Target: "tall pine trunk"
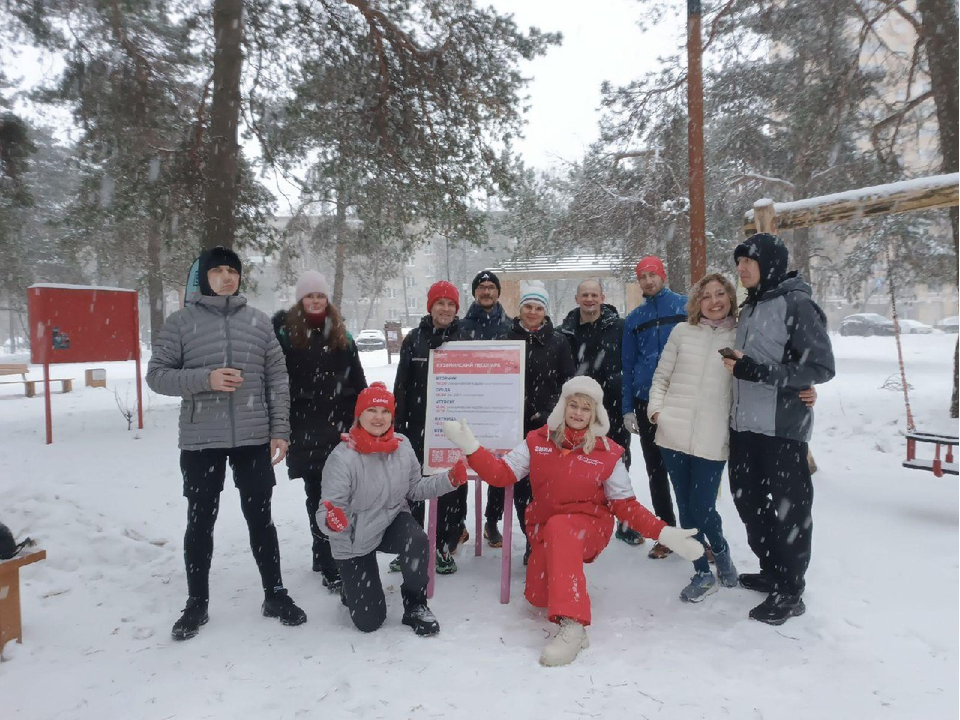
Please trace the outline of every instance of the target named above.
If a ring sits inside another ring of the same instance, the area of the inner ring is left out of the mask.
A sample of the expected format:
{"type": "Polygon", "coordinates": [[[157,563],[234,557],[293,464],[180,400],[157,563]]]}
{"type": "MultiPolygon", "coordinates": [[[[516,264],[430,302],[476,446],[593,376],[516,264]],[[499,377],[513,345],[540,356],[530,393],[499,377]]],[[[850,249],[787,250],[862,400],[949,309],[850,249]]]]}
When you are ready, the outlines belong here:
{"type": "Polygon", "coordinates": [[[333,294],[332,302],[338,307],[341,305],[343,293],[344,279],[344,269],[348,228],[346,218],[347,205],[341,192],[336,202],[335,243],[335,260],[333,294]]]}
{"type": "Polygon", "coordinates": [[[165,319],[163,309],[163,287],[161,253],[162,234],[159,228],[159,224],[155,221],[148,230],[147,247],[147,263],[148,267],[147,284],[147,296],[149,308],[150,335],[151,347],[156,342],[165,319]]]}
{"type": "MultiPolygon", "coordinates": [[[[958,18],[955,0],[917,0],[917,8],[921,16],[921,35],[927,56],[939,127],[939,138],[942,157],[942,169],[944,173],[957,172],[960,147],[958,140],[958,98],[960,79],[958,68],[958,18]]],[[[960,410],[958,406],[958,353],[960,349],[955,349],[952,399],[950,411],[951,417],[957,418],[960,410]]],[[[958,227],[958,207],[952,207],[949,211],[955,244],[955,252],[960,256],[960,231],[958,227]]]]}
{"type": "Polygon", "coordinates": [[[242,59],[242,20],[243,0],[214,0],[214,28],[215,42],[209,149],[204,171],[204,222],[203,245],[207,249],[216,246],[233,247],[236,230],[235,208],[239,181],[239,163],[238,128],[241,103],[240,86],[242,59]]]}

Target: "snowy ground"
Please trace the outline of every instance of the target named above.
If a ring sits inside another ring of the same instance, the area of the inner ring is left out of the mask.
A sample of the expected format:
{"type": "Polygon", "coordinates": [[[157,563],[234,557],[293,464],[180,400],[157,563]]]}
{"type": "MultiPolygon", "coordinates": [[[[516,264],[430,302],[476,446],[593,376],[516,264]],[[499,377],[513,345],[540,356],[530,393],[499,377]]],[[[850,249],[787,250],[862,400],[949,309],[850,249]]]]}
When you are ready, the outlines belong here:
{"type": "MultiPolygon", "coordinates": [[[[274,505],[287,587],[310,616],[307,625],[291,629],[259,616],[261,594],[234,488],[227,485],[217,530],[209,624],[190,642],[174,643],[168,634],[186,596],[181,541],[185,521],[176,450],[176,400],[147,393],[145,430],[128,432],[112,391],[132,405],[133,364],[107,364],[109,390],[82,388],[83,366],[63,366],[56,375],[76,378],[77,391],[53,396],[55,444],[43,445],[43,398],[26,399],[15,385],[0,385],[0,517],[18,536],[31,535],[48,551],[48,560],[22,569],[24,644],[7,643],[0,666],[0,715],[3,719],[396,718],[765,718],[957,718],[958,705],[958,479],[902,469],[904,416],[901,394],[877,388],[897,370],[893,338],[833,338],[839,361],[839,377],[821,390],[814,449],[817,459],[814,554],[808,578],[807,614],[777,629],[747,620],[747,611],[763,597],[740,589],[722,590],[699,606],[684,605],[676,596],[691,572],[681,559],[648,561],[645,550],[614,542],[587,572],[594,609],[590,648],[568,668],[545,670],[536,661],[551,626],[522,600],[522,573],[515,570],[512,603],[503,607],[498,599],[499,551],[461,553],[459,574],[440,578],[432,606],[444,629],[437,638],[421,639],[400,624],[398,578],[385,575],[389,606],[387,625],[370,636],[354,631],[342,606],[312,573],[302,487],[280,472],[274,505]]],[[[954,336],[904,336],[913,404],[921,429],[958,429],[947,417],[954,336]]],[[[740,570],[756,569],[727,491],[719,504],[740,570]]],[[[364,355],[369,380],[393,380],[383,352],[364,355]]],[[[639,498],[649,500],[640,467],[633,471],[639,498]]]]}

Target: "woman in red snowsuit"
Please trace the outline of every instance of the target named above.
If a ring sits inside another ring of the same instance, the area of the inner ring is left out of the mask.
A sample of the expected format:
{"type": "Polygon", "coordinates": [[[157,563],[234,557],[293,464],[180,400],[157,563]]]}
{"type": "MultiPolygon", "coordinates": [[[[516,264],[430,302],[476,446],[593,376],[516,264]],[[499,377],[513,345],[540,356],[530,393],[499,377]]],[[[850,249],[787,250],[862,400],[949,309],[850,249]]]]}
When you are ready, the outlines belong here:
{"type": "Polygon", "coordinates": [[[692,537],[698,530],[669,527],[638,502],[622,459],[623,449],[605,436],[610,423],[602,402],[602,387],[593,379],[580,375],[563,384],[561,398],[544,427],[530,432],[524,441],[500,460],[479,444],[465,421],[445,423],[445,435],[467,455],[468,462],[481,478],[493,486],[506,487],[529,474],[534,496],[527,510],[527,526],[531,549],[526,578],[525,598],[536,607],[547,608],[550,621],[560,624],[559,632],[540,655],[542,665],[568,665],[589,642],[584,628],[592,622],[583,564],[594,560],[610,542],[615,516],[645,536],[659,541],[690,561],[703,554],[703,546],[692,537]]]}

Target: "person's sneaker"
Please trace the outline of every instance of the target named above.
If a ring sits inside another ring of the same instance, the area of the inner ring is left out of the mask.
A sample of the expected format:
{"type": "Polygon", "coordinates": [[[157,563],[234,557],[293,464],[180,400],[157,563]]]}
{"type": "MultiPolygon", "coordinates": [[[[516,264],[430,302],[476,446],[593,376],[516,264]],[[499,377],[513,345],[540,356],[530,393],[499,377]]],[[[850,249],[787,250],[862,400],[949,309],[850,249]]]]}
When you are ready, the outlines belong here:
{"type": "Polygon", "coordinates": [[[737,570],[732,560],[729,545],[726,550],[715,554],[717,576],[721,585],[728,588],[737,587],[739,580],[737,570]]]}
{"type": "Polygon", "coordinates": [[[338,576],[332,577],[324,576],[322,579],[323,586],[329,590],[331,594],[340,592],[342,587],[342,579],[338,576]]]}
{"type": "Polygon", "coordinates": [[[484,525],[483,536],[487,541],[489,546],[493,548],[501,548],[503,543],[503,538],[496,522],[488,521],[484,525]]]}
{"type": "Polygon", "coordinates": [[[401,563],[400,558],[401,557],[397,556],[390,562],[388,568],[389,572],[401,572],[401,563]]]}
{"type": "Polygon", "coordinates": [[[718,592],[717,581],[713,573],[708,571],[703,573],[699,572],[692,577],[690,583],[680,592],[680,599],[685,602],[695,603],[700,602],[709,595],[718,592]]]}
{"type": "Polygon", "coordinates": [[[669,548],[661,543],[657,542],[649,552],[648,557],[652,559],[664,559],[674,552],[669,548]]]}
{"type": "Polygon", "coordinates": [[[455,573],[458,569],[454,558],[452,554],[448,552],[443,552],[437,549],[436,556],[436,573],[439,575],[447,575],[455,573]]]}
{"type": "Polygon", "coordinates": [[[749,617],[755,620],[768,624],[778,626],[786,622],[789,618],[803,615],[806,609],[801,596],[777,592],[772,592],[762,603],[750,610],[749,617]]]}
{"type": "Polygon", "coordinates": [[[523,565],[527,567],[529,560],[532,550],[531,544],[527,540],[525,551],[523,557],[523,565]]]}
{"type": "Polygon", "coordinates": [[[305,623],[307,619],[305,612],[296,605],[290,597],[286,589],[272,591],[267,593],[262,608],[262,616],[280,619],[282,625],[295,626],[305,623]]]}
{"type": "Polygon", "coordinates": [[[198,633],[200,627],[208,622],[208,601],[189,597],[182,615],[175,623],[171,632],[173,639],[180,641],[195,637],[198,633]]]}
{"type": "Polygon", "coordinates": [[[637,531],[622,523],[618,523],[615,533],[615,537],[629,545],[634,546],[638,546],[645,543],[645,538],[637,531]]]}
{"type": "Polygon", "coordinates": [[[559,620],[559,630],[557,634],[547,645],[542,652],[539,661],[541,665],[551,667],[567,665],[573,661],[581,650],[589,647],[589,640],[583,625],[576,621],[562,616],[559,620]]]}
{"type": "Polygon", "coordinates": [[[769,594],[776,591],[776,583],[774,579],[762,573],[743,573],[738,576],[739,585],[745,589],[769,594]]]}
{"type": "Polygon", "coordinates": [[[420,605],[414,605],[405,610],[402,619],[401,623],[411,627],[417,635],[424,636],[429,636],[437,634],[440,630],[439,624],[435,616],[425,603],[420,605]]]}

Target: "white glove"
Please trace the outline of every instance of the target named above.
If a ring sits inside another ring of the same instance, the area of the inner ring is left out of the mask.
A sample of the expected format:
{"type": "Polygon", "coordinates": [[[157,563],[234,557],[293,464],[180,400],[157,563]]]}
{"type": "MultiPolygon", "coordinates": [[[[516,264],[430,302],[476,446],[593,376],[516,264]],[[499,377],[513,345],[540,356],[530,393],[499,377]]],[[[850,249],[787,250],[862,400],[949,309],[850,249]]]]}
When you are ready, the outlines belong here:
{"type": "Polygon", "coordinates": [[[459,422],[453,421],[446,421],[443,428],[445,436],[468,456],[474,453],[480,448],[480,444],[475,437],[466,420],[464,419],[459,422]]]}
{"type": "Polygon", "coordinates": [[[640,429],[637,417],[634,412],[630,412],[623,415],[625,428],[631,433],[639,435],[640,429]]]}
{"type": "Polygon", "coordinates": [[[695,528],[690,529],[665,526],[659,535],[658,542],[667,547],[689,561],[695,561],[704,554],[704,546],[693,537],[699,531],[695,528]]]}

